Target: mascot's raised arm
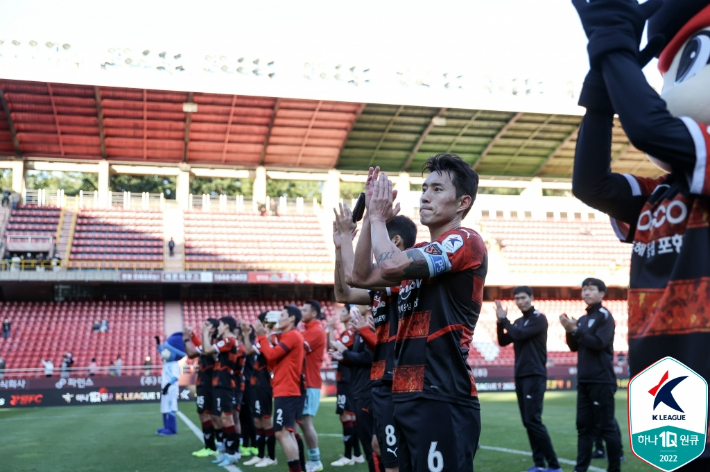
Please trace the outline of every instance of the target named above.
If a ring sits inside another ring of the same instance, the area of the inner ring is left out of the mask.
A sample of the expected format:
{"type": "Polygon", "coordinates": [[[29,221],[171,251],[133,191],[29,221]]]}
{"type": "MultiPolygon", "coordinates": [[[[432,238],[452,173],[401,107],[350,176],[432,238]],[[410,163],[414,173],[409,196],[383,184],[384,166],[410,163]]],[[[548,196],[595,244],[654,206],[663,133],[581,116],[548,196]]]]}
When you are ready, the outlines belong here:
{"type": "Polygon", "coordinates": [[[157,434],[167,436],[177,434],[177,422],[176,413],[178,409],[178,401],[179,389],[178,382],[180,374],[180,367],[178,362],[186,356],[182,332],[176,332],[166,339],[164,344],[160,344],[160,338],[156,336],[157,349],[163,360],[161,383],[162,390],[161,401],[161,411],[163,419],[163,428],[156,430],[157,434]]]}
{"type": "MultiPolygon", "coordinates": [[[[591,71],[586,77],[579,103],[587,109],[579,134],[574,166],[573,191],[579,200],[610,215],[617,236],[623,241],[633,244],[628,302],[629,367],[632,376],[666,356],[673,356],[710,381],[710,169],[706,161],[710,143],[710,0],[667,0],[662,4],[654,0],[641,4],[634,0],[572,0],[587,35],[591,71]],[[633,145],[667,173],[657,179],[610,172],[613,117],[616,112],[633,145]],[[654,54],[658,57],[664,85],[660,96],[647,82],[641,69],[654,54]],[[646,49],[638,51],[647,18],[649,42],[646,49]]],[[[704,455],[690,465],[710,472],[710,448],[706,448],[704,455]]]]}

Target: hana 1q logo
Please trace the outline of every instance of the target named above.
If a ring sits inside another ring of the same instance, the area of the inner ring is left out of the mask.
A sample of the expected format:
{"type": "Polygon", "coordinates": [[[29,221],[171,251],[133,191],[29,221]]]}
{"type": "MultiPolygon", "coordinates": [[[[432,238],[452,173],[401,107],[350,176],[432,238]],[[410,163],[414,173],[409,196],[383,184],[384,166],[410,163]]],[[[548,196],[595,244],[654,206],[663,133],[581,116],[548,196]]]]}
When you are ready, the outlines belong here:
{"type": "Polygon", "coordinates": [[[704,378],[672,357],[666,357],[642,371],[629,382],[628,393],[629,431],[632,451],[639,458],[659,469],[668,472],[678,469],[701,455],[705,448],[708,419],[708,384],[704,378]]]}

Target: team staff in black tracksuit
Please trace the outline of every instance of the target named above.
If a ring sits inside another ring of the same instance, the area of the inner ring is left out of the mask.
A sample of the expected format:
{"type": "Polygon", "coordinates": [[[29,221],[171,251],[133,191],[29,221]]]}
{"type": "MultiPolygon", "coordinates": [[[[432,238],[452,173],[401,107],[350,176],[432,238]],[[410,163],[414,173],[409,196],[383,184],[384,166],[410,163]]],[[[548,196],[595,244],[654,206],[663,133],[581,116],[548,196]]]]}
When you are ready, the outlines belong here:
{"type": "Polygon", "coordinates": [[[516,393],[523,423],[527,431],[533,456],[534,465],[527,472],[561,472],[560,466],[547,430],[541,419],[547,376],[546,364],[547,360],[547,335],[548,323],[546,317],[532,306],[533,294],[531,287],[521,286],[514,289],[514,299],[523,316],[512,323],[507,319],[507,311],[501,306],[500,301],[496,300],[497,328],[498,341],[501,347],[513,343],[515,354],[515,379],[516,393]],[[544,468],[546,460],[549,468],[544,468]]]}
{"type": "Polygon", "coordinates": [[[587,305],[587,313],[578,320],[568,318],[566,314],[560,315],[560,321],[567,333],[566,340],[571,351],[578,352],[578,389],[577,412],[578,447],[576,472],[586,472],[590,464],[594,438],[599,430],[607,445],[608,461],[608,472],[619,472],[621,451],[620,437],[614,414],[615,407],[614,396],[617,387],[616,378],[613,368],[613,346],[615,323],[611,313],[601,305],[606,289],[604,282],[598,279],[588,278],[582,282],[582,297],[587,305]]]}
{"type": "MultiPolygon", "coordinates": [[[[375,472],[372,444],[373,430],[372,403],[372,383],[370,378],[373,356],[373,352],[365,343],[360,333],[356,331],[354,335],[354,341],[351,349],[343,349],[342,344],[336,346],[343,359],[349,362],[351,371],[351,388],[350,393],[354,399],[356,419],[356,430],[358,438],[362,446],[365,457],[370,472],[375,472]]],[[[370,316],[370,306],[354,306],[351,310],[366,311],[366,318],[370,316]]],[[[333,353],[333,358],[337,359],[339,353],[333,353]]]]}

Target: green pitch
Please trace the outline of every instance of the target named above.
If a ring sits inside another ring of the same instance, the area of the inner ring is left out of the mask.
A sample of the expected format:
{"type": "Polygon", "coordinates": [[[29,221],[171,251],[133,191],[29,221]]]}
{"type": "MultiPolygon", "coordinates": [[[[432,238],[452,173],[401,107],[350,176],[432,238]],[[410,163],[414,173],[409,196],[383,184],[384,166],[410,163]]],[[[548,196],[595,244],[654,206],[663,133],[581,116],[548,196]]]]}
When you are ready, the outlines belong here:
{"type": "MultiPolygon", "coordinates": [[[[12,410],[0,408],[0,472],[38,471],[182,472],[218,470],[208,459],[196,459],[190,453],[201,448],[201,443],[182,420],[178,420],[179,434],[174,437],[159,437],[153,432],[162,425],[158,404],[126,405],[32,408],[12,410]]],[[[529,450],[527,437],[521,423],[514,393],[488,393],[481,395],[483,429],[480,441],[484,448],[478,451],[475,461],[476,472],[521,472],[532,465],[530,457],[518,454],[487,449],[493,447],[522,451],[529,450]]],[[[547,392],[543,419],[550,432],[558,457],[573,460],[576,453],[575,392],[547,392]]],[[[340,424],[335,413],[334,399],[324,399],[315,423],[319,432],[322,460],[328,470],[339,470],[328,465],[343,453],[340,424]]],[[[624,472],[650,471],[655,469],[635,458],[629,450],[626,427],[626,391],[617,393],[617,417],[622,428],[622,439],[627,462],[621,465],[624,472]]],[[[200,424],[193,404],[181,403],[179,408],[196,426],[200,424]]],[[[241,466],[240,470],[286,470],[285,459],[277,443],[278,466],[263,469],[241,466]]],[[[345,468],[349,472],[367,471],[364,464],[345,468]]],[[[591,465],[606,470],[606,461],[594,460],[591,465]]],[[[572,472],[573,465],[561,464],[565,472],[572,472]]]]}

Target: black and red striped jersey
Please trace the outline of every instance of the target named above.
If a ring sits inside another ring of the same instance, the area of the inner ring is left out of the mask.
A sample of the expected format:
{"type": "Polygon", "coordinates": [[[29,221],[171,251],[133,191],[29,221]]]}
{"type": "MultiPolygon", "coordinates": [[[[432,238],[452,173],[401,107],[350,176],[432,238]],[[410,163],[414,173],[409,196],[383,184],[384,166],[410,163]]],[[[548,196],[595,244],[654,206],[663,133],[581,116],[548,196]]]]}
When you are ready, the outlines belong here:
{"type": "Polygon", "coordinates": [[[430,279],[402,280],[398,297],[399,322],[396,339],[392,389],[395,402],[423,398],[467,405],[478,406],[478,396],[472,370],[467,361],[472,336],[481,310],[484,284],[487,271],[487,251],[483,240],[476,231],[465,228],[458,228],[447,232],[431,243],[420,243],[412,249],[419,249],[425,256],[429,265],[430,279]]]}
{"type": "Polygon", "coordinates": [[[636,209],[631,225],[612,219],[612,225],[621,241],[633,243],[628,298],[628,333],[630,374],[634,375],[663,357],[672,356],[710,381],[710,367],[705,356],[698,354],[706,351],[710,341],[710,198],[710,168],[707,164],[707,155],[710,148],[710,127],[688,119],[682,119],[694,138],[697,157],[695,172],[691,175],[683,175],[675,172],[658,178],[645,178],[624,174],[631,191],[626,200],[617,203],[636,209]]]}
{"type": "Polygon", "coordinates": [[[255,387],[269,389],[271,388],[271,371],[265,358],[262,354],[257,354],[254,364],[254,372],[251,378],[251,385],[255,387]]]}
{"type": "Polygon", "coordinates": [[[398,324],[398,317],[397,302],[399,290],[399,286],[386,288],[385,292],[370,292],[373,310],[373,317],[376,335],[376,343],[374,347],[372,367],[370,373],[370,379],[377,385],[383,382],[392,382],[394,363],[394,353],[398,324]]]}
{"type": "Polygon", "coordinates": [[[213,370],[216,362],[215,360],[215,356],[211,354],[205,356],[202,352],[201,340],[197,334],[193,332],[192,337],[192,342],[196,349],[200,354],[198,361],[198,368],[196,382],[196,386],[204,385],[211,386],[213,377],[213,370]]]}
{"type": "MultiPolygon", "coordinates": [[[[337,363],[336,377],[336,381],[340,383],[350,383],[352,379],[352,374],[348,361],[344,360],[337,363]]],[[[355,330],[351,327],[347,327],[340,335],[336,337],[336,341],[340,341],[348,349],[352,347],[355,339],[355,330]]]]}
{"type": "Polygon", "coordinates": [[[237,341],[235,337],[231,336],[222,339],[216,339],[214,346],[217,352],[215,355],[216,361],[213,372],[212,386],[215,387],[235,389],[236,385],[234,378],[234,374],[237,369],[238,356],[237,355],[237,341]]]}
{"type": "Polygon", "coordinates": [[[245,388],[245,382],[244,371],[246,360],[245,350],[243,345],[239,342],[237,345],[237,357],[236,366],[234,370],[233,377],[235,384],[235,389],[243,391],[245,388]]]}

